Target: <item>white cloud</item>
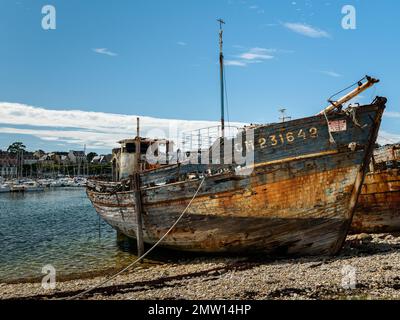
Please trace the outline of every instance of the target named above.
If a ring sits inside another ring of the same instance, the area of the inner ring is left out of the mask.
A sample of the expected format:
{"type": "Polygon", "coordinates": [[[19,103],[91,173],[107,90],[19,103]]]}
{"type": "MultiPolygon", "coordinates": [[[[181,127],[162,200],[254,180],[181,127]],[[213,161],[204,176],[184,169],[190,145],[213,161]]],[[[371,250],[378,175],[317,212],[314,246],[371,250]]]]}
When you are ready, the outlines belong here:
{"type": "Polygon", "coordinates": [[[116,56],[119,54],[110,51],[106,48],[96,48],[92,49],[95,53],[111,56],[116,56]]]}
{"type": "Polygon", "coordinates": [[[117,146],[117,141],[128,137],[128,135],[113,133],[100,132],[76,130],[65,130],[33,129],[25,129],[9,127],[0,127],[0,134],[13,134],[30,135],[45,141],[54,142],[62,142],[68,144],[81,145],[85,145],[89,148],[93,148],[110,149],[117,146]]]}
{"type": "Polygon", "coordinates": [[[262,24],[261,27],[275,27],[279,25],[276,23],[268,23],[266,24],[262,24]]]}
{"type": "Polygon", "coordinates": [[[275,57],[270,54],[266,54],[274,51],[270,49],[258,48],[253,48],[248,51],[249,52],[244,53],[239,56],[241,59],[248,60],[265,60],[272,59],[275,57]]]}
{"type": "Polygon", "coordinates": [[[279,50],[273,49],[268,49],[264,48],[254,47],[239,55],[235,57],[235,59],[225,61],[225,65],[230,66],[237,66],[244,67],[252,63],[260,63],[266,60],[269,60],[274,58],[273,52],[274,53],[278,51],[279,50]]]}
{"type": "Polygon", "coordinates": [[[328,75],[328,76],[337,78],[338,77],[342,77],[342,75],[334,71],[319,71],[321,74],[328,75]]]}
{"type": "MultiPolygon", "coordinates": [[[[14,103],[0,102],[0,133],[7,134],[18,134],[31,135],[46,141],[55,141],[72,144],[86,145],[90,148],[111,148],[117,146],[117,141],[126,138],[135,136],[136,132],[136,115],[128,115],[98,112],[92,112],[77,110],[53,110],[21,104],[14,103]],[[12,126],[29,126],[29,128],[17,128],[12,126]]],[[[211,126],[216,126],[220,122],[210,121],[203,121],[168,119],[162,119],[150,117],[140,117],[141,135],[153,138],[167,138],[175,140],[180,133],[211,126]]],[[[236,123],[231,124],[241,127],[244,124],[236,123]]]]}
{"type": "Polygon", "coordinates": [[[285,23],[282,25],[288,29],[294,32],[308,37],[315,38],[328,38],[331,36],[325,31],[306,24],[300,23],[285,23]]]}
{"type": "Polygon", "coordinates": [[[180,41],[176,43],[179,45],[182,46],[187,46],[187,43],[182,41],[180,41]]]}
{"type": "Polygon", "coordinates": [[[243,67],[247,66],[247,63],[237,60],[225,60],[224,64],[227,66],[238,66],[243,67]]]}
{"type": "Polygon", "coordinates": [[[400,118],[400,112],[387,111],[384,113],[384,117],[391,118],[400,118]]]}
{"type": "Polygon", "coordinates": [[[381,130],[379,133],[379,135],[377,141],[380,145],[384,145],[398,143],[400,142],[400,134],[397,134],[389,133],[385,131],[381,130]]]}

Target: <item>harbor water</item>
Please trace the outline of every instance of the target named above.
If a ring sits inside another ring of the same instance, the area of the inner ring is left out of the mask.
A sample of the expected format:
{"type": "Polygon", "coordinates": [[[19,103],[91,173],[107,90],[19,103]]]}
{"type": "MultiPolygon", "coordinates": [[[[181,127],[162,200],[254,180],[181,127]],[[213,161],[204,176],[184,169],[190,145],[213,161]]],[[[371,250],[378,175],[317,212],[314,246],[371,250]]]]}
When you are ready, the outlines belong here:
{"type": "Polygon", "coordinates": [[[135,259],[134,250],[135,245],[128,241],[118,243],[116,233],[109,225],[99,219],[83,188],[61,188],[43,192],[14,194],[10,193],[0,194],[0,282],[36,281],[44,276],[41,269],[47,265],[51,265],[55,268],[58,279],[78,278],[86,275],[97,274],[122,268],[135,259]]]}

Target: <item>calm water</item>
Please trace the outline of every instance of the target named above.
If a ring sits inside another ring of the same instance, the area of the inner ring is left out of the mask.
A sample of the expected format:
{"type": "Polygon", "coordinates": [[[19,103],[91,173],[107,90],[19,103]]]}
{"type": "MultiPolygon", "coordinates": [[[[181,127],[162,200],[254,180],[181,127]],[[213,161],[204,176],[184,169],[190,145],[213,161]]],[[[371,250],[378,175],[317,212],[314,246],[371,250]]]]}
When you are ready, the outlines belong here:
{"type": "Polygon", "coordinates": [[[125,245],[117,244],[115,231],[103,221],[99,222],[97,215],[86,195],[85,189],[61,189],[37,193],[15,194],[0,194],[0,281],[15,281],[21,279],[38,279],[42,277],[42,267],[48,264],[53,265],[56,269],[58,277],[74,277],[90,272],[98,272],[112,268],[119,268],[125,266],[135,258],[132,252],[132,247],[125,245]]]}

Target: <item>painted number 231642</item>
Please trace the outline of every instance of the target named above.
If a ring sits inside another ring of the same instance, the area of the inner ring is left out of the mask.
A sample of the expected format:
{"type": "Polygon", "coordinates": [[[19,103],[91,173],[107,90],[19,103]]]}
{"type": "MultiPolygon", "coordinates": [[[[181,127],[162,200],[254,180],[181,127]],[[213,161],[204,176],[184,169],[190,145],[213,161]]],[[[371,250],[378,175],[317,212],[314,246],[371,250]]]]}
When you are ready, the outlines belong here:
{"type": "Polygon", "coordinates": [[[298,131],[294,132],[278,133],[280,134],[271,135],[267,138],[260,138],[258,141],[261,149],[266,148],[270,146],[275,146],[282,145],[288,143],[290,144],[295,142],[296,140],[300,140],[314,139],[318,137],[318,129],[313,127],[308,130],[302,129],[298,131]]]}

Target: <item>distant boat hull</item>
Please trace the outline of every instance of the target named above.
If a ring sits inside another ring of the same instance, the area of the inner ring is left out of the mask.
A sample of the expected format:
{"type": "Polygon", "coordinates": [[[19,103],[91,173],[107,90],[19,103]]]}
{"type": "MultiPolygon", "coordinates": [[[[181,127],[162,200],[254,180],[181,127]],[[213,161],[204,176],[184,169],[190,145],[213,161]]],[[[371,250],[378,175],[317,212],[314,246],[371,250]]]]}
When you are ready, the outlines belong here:
{"type": "Polygon", "coordinates": [[[0,187],[0,193],[9,193],[10,192],[10,188],[8,187],[0,187]]]}
{"type": "Polygon", "coordinates": [[[356,233],[377,233],[400,232],[400,169],[390,169],[367,174],[358,203],[356,212],[352,223],[351,232],[356,233]]]}
{"type": "Polygon", "coordinates": [[[42,192],[44,191],[44,187],[40,186],[21,185],[15,185],[13,186],[12,186],[10,191],[14,193],[35,192],[42,192]]]}
{"type": "MultiPolygon", "coordinates": [[[[317,116],[285,123],[256,127],[254,136],[255,168],[251,176],[238,176],[231,172],[207,176],[198,195],[181,221],[160,245],[173,249],[198,252],[225,252],[240,253],[261,252],[268,255],[334,255],[341,249],[349,229],[357,201],[376,138],[386,100],[360,108],[358,112],[359,121],[367,126],[361,129],[341,113],[330,115],[330,120],[348,124],[333,135],[336,141],[330,143],[327,123],[324,116],[317,116]]],[[[169,183],[171,177],[179,177],[184,173],[204,174],[205,168],[200,165],[179,165],[141,173],[144,241],[152,245],[163,236],[184,210],[200,184],[199,178],[169,183]],[[151,187],[155,181],[160,184],[151,187]]],[[[136,238],[136,211],[133,192],[104,192],[100,182],[92,182],[87,189],[87,194],[100,216],[118,231],[132,238],[136,238]]]]}

